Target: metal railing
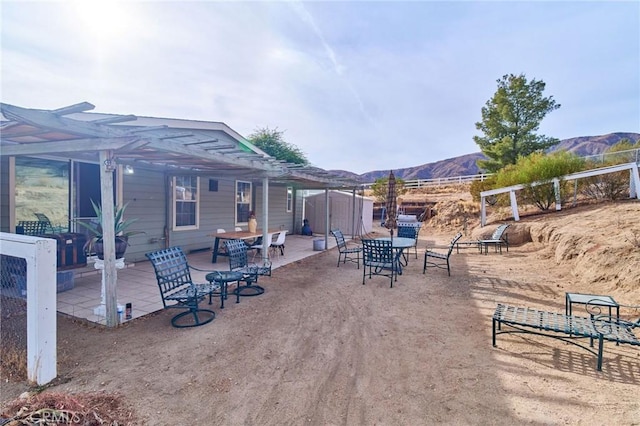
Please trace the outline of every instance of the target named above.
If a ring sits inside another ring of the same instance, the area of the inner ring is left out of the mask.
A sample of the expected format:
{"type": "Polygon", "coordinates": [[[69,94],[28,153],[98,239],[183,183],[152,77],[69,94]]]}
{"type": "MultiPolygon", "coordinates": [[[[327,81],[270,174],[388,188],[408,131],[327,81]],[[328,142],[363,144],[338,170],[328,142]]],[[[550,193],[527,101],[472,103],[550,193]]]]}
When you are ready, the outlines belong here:
{"type": "Polygon", "coordinates": [[[633,162],[640,164],[640,149],[630,149],[632,150],[627,150],[615,152],[607,152],[599,154],[586,156],[581,157],[586,161],[590,161],[603,163],[606,162],[614,162],[616,163],[611,165],[628,163],[633,162]]]}

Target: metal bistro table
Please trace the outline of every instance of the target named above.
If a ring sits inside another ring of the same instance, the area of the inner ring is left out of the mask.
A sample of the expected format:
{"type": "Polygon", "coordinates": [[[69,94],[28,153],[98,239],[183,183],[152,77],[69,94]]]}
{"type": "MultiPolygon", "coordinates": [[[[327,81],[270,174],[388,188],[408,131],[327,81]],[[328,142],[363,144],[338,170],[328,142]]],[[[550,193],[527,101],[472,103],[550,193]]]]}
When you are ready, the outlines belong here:
{"type": "MultiPolygon", "coordinates": [[[[219,250],[220,240],[228,240],[235,239],[246,240],[258,238],[263,236],[263,230],[256,230],[256,232],[254,233],[247,231],[234,231],[232,232],[218,233],[208,235],[215,238],[212,257],[212,263],[217,263],[217,255],[226,255],[222,253],[218,253],[219,250]]],[[[287,230],[275,229],[271,229],[267,232],[272,235],[282,232],[287,232],[287,230]]]]}
{"type": "Polygon", "coordinates": [[[405,263],[401,260],[403,259],[402,254],[405,249],[412,247],[415,241],[413,238],[399,237],[380,237],[375,240],[386,241],[392,241],[392,249],[396,251],[396,259],[399,265],[399,269],[398,274],[402,276],[402,266],[406,266],[408,262],[408,255],[405,259],[405,263]]]}
{"type": "Polygon", "coordinates": [[[576,293],[572,293],[566,292],[566,299],[565,314],[570,316],[572,313],[572,305],[575,304],[589,305],[607,307],[610,319],[612,316],[612,308],[616,308],[616,319],[619,319],[619,305],[611,296],[576,293]]]}

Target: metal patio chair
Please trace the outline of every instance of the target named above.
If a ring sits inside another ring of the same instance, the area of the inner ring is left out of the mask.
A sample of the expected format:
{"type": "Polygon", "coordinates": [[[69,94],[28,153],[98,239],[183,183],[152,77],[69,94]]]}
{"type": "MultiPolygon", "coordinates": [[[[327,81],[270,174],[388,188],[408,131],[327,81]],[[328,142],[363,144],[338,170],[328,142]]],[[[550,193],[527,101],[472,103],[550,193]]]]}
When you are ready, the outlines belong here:
{"type": "MultiPolygon", "coordinates": [[[[412,246],[415,255],[415,259],[418,259],[417,250],[418,237],[420,229],[420,225],[414,226],[416,225],[399,225],[397,231],[397,237],[411,238],[414,239],[414,245],[412,246]]],[[[408,261],[407,258],[411,248],[408,248],[406,252],[407,253],[403,252],[403,256],[405,256],[405,260],[408,261]]]]}
{"type": "Polygon", "coordinates": [[[343,234],[340,229],[335,229],[330,231],[335,238],[339,253],[337,267],[339,267],[341,260],[343,264],[347,261],[353,262],[357,264],[359,270],[360,258],[360,254],[363,249],[361,246],[357,246],[349,247],[346,242],[343,234]]]}
{"type": "Polygon", "coordinates": [[[397,281],[397,277],[400,272],[399,255],[393,250],[391,240],[362,239],[363,261],[363,286],[365,283],[365,278],[368,274],[370,280],[373,275],[379,275],[389,277],[390,281],[390,287],[393,287],[393,282],[397,281]]]}
{"type": "Polygon", "coordinates": [[[260,276],[271,276],[271,261],[266,261],[261,265],[248,262],[247,247],[243,240],[235,239],[225,241],[226,248],[229,255],[229,263],[230,271],[242,274],[243,278],[239,280],[236,288],[233,292],[236,296],[236,303],[239,303],[240,296],[256,296],[264,293],[265,289],[256,284],[260,276]],[[247,285],[241,286],[240,281],[244,281],[247,285]]]}
{"type": "Polygon", "coordinates": [[[42,235],[47,233],[48,226],[51,224],[43,221],[20,221],[16,227],[16,233],[21,234],[33,236],[42,235]]]}
{"type": "Polygon", "coordinates": [[[450,257],[458,241],[462,236],[462,234],[460,231],[452,240],[448,247],[447,252],[439,252],[432,249],[426,249],[424,255],[423,274],[425,274],[428,267],[437,267],[442,269],[446,268],[450,277],[450,257]]]}
{"type": "Polygon", "coordinates": [[[194,327],[210,323],[215,317],[215,312],[209,309],[199,308],[200,301],[208,296],[210,305],[214,294],[219,294],[222,302],[225,296],[217,283],[197,284],[192,281],[190,269],[200,270],[189,266],[186,256],[180,247],[171,247],[170,248],[144,254],[153,265],[164,308],[172,308],[185,309],[187,310],[176,315],[171,319],[172,326],[179,328],[194,327]]]}

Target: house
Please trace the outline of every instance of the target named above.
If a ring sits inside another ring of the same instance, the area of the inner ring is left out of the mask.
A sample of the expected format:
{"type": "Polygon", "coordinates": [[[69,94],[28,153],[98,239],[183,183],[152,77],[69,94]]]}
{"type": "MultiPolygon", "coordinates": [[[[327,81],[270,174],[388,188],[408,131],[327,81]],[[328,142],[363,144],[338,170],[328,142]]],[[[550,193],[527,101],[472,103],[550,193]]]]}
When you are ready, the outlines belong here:
{"type": "MultiPolygon", "coordinates": [[[[211,234],[218,229],[246,228],[250,211],[255,211],[260,229],[277,228],[297,232],[302,221],[301,203],[297,195],[303,190],[354,189],[360,184],[314,167],[288,164],[267,155],[224,123],[203,121],[95,113],[86,112],[94,108],[90,103],[82,103],[54,110],[29,109],[2,103],[0,107],[1,116],[0,159],[0,232],[15,232],[16,219],[16,200],[25,195],[16,195],[16,169],[22,167],[48,167],[60,171],[58,176],[67,182],[66,190],[56,204],[64,207],[70,232],[81,232],[78,221],[93,220],[92,200],[105,206],[127,204],[126,217],[139,219],[130,229],[145,232],[131,237],[125,259],[132,262],[145,260],[144,253],[177,244],[186,252],[211,248],[211,234]]],[[[115,322],[115,298],[109,295],[116,284],[114,279],[107,283],[107,325],[110,315],[115,322]]],[[[106,241],[113,233],[113,218],[105,214],[103,224],[106,241]]],[[[115,271],[114,258],[105,252],[105,276],[109,270],[115,271]]],[[[54,191],[48,191],[48,201],[55,196],[54,191]]]]}

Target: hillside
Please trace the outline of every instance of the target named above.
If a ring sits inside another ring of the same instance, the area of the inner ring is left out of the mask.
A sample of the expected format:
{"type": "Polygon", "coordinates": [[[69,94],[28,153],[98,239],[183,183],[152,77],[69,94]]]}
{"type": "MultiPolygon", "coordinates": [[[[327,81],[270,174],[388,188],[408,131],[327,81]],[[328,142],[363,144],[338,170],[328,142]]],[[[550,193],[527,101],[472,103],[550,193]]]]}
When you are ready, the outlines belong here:
{"type": "MultiPolygon", "coordinates": [[[[475,161],[484,157],[482,153],[478,152],[422,165],[395,170],[396,176],[406,179],[426,179],[470,175],[480,173],[475,161]]],[[[565,150],[583,156],[601,153],[624,138],[634,141],[640,140],[640,133],[618,132],[605,135],[577,137],[563,140],[550,151],[565,150]]],[[[373,182],[377,179],[388,175],[389,170],[376,170],[359,175],[348,171],[332,170],[331,172],[347,177],[359,179],[365,182],[373,182]]]]}

